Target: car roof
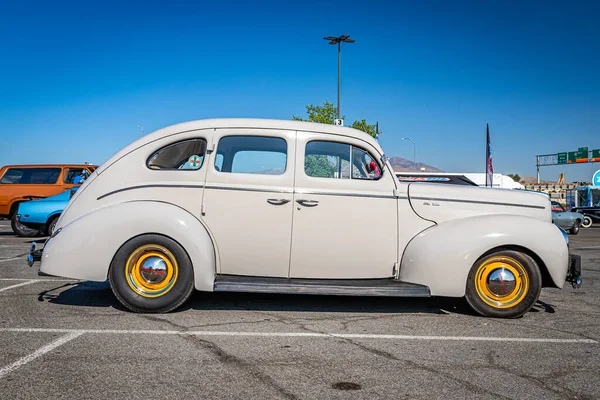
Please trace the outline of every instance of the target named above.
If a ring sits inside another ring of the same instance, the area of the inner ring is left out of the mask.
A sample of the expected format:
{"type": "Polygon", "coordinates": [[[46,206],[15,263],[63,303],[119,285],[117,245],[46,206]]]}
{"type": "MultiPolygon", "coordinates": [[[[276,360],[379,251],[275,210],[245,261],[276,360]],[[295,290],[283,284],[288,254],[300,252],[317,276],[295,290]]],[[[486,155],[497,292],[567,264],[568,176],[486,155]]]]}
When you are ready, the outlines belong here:
{"type": "Polygon", "coordinates": [[[344,127],[327,124],[290,120],[259,119],[253,118],[224,118],[220,119],[210,119],[189,121],[169,126],[155,131],[144,136],[122,149],[101,166],[97,171],[99,175],[107,168],[115,162],[129,153],[156,140],[186,132],[197,130],[212,129],[263,129],[286,130],[312,132],[342,136],[357,138],[370,144],[383,154],[381,147],[377,141],[370,135],[362,131],[348,127],[344,127]]]}

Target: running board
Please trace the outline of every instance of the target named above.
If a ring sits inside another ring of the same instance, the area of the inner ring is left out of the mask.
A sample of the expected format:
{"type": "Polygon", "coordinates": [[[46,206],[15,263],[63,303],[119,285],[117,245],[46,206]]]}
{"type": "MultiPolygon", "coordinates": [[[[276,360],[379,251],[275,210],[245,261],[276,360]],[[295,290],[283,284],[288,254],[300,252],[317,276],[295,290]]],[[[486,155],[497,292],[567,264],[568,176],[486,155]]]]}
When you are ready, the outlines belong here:
{"type": "Polygon", "coordinates": [[[320,295],[376,296],[405,297],[430,297],[430,290],[427,286],[395,280],[390,278],[378,279],[350,279],[346,280],[285,278],[240,276],[234,275],[220,275],[215,278],[214,292],[242,292],[265,293],[290,293],[320,295]]]}

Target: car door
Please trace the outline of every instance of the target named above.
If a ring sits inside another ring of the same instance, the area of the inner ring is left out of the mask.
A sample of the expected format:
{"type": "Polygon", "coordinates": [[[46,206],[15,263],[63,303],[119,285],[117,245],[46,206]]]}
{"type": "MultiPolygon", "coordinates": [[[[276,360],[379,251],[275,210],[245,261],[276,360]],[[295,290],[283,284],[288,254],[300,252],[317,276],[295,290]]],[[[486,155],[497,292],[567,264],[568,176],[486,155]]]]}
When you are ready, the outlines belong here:
{"type": "Polygon", "coordinates": [[[556,202],[552,202],[552,218],[554,223],[564,229],[570,229],[572,225],[572,221],[570,221],[569,213],[565,211],[563,207],[560,203],[556,202]]]}
{"type": "Polygon", "coordinates": [[[297,137],[293,226],[290,271],[290,278],[380,278],[393,276],[394,265],[397,260],[398,235],[397,200],[394,194],[395,176],[387,170],[383,174],[379,155],[374,147],[360,140],[343,136],[323,135],[299,131],[297,137]]]}
{"type": "Polygon", "coordinates": [[[221,274],[284,277],[288,276],[292,224],[295,139],[295,131],[248,129],[216,129],[213,140],[217,147],[212,153],[207,175],[202,207],[202,215],[216,244],[218,263],[217,272],[221,274]]]}

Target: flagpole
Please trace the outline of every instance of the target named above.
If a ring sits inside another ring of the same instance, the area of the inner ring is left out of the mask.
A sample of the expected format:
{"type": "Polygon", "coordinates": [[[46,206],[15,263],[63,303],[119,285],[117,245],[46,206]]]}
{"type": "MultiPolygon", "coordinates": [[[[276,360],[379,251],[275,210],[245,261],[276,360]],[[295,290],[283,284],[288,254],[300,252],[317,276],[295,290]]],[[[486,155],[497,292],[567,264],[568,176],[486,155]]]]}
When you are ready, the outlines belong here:
{"type": "Polygon", "coordinates": [[[490,124],[486,123],[486,139],[485,158],[485,187],[489,186],[488,185],[488,161],[489,153],[488,155],[489,147],[489,125],[490,124]]]}

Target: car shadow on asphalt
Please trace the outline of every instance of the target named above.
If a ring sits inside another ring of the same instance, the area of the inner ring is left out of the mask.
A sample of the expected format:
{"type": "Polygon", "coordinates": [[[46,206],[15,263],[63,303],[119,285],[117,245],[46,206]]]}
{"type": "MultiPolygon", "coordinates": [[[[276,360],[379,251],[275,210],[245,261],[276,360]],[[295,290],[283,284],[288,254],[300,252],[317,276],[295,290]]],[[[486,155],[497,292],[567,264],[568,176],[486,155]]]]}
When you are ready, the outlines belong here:
{"type": "MultiPolygon", "coordinates": [[[[462,299],[438,297],[428,298],[359,297],[286,294],[243,293],[222,293],[194,292],[190,300],[173,312],[176,313],[188,310],[210,310],[233,311],[245,310],[254,311],[299,312],[347,313],[439,314],[443,315],[453,313],[473,315],[462,299]]],[[[108,282],[89,282],[59,282],[51,288],[38,293],[38,301],[53,304],[88,307],[112,308],[127,311],[125,307],[120,304],[113,294],[108,282]]]]}

